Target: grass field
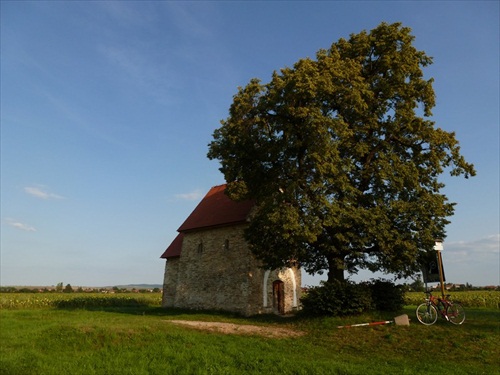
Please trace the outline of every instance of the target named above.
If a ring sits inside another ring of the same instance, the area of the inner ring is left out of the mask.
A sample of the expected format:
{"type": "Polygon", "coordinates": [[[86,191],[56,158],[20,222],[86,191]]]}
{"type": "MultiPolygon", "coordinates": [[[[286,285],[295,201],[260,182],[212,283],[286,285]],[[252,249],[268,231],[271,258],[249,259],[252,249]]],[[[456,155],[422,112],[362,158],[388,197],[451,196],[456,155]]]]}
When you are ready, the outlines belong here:
{"type": "Polygon", "coordinates": [[[403,311],[392,314],[374,314],[344,318],[319,318],[262,316],[249,318],[242,318],[231,314],[166,310],[159,307],[159,295],[114,295],[12,294],[0,294],[0,374],[22,375],[27,374],[282,374],[420,374],[427,373],[452,374],[500,374],[500,310],[496,307],[466,307],[467,319],[462,326],[454,326],[440,319],[434,326],[424,326],[418,323],[414,315],[415,306],[409,304],[403,311]],[[170,323],[173,320],[215,321],[272,328],[279,327],[305,333],[301,336],[283,336],[271,338],[257,334],[229,334],[195,329],[170,323]],[[402,313],[408,314],[412,320],[409,327],[388,325],[339,329],[337,325],[342,325],[390,319],[402,313]]]}

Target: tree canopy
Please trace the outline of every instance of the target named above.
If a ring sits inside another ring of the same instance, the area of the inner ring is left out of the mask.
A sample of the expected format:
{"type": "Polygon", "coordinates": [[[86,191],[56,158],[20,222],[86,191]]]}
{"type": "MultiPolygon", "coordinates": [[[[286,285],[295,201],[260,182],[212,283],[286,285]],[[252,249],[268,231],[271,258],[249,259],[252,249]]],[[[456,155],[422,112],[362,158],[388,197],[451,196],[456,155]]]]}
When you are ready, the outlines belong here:
{"type": "Polygon", "coordinates": [[[345,271],[355,273],[360,269],[392,273],[399,277],[410,276],[418,270],[419,255],[423,249],[432,249],[434,238],[445,238],[445,227],[455,207],[441,191],[444,185],[438,178],[447,170],[454,176],[462,175],[466,178],[475,175],[474,166],[464,160],[454,133],[439,128],[430,120],[435,102],[432,79],[424,79],[422,69],[432,63],[432,58],[415,48],[411,29],[398,23],[390,24],[383,23],[369,32],[364,31],[333,43],[329,49],[318,51],[315,59],[305,57],[289,67],[274,72],[268,84],[254,78],[235,95],[227,118],[214,133],[207,157],[219,160],[228,186],[227,193],[235,200],[254,199],[258,203],[245,234],[253,252],[267,267],[276,268],[297,264],[310,273],[328,271],[328,280],[343,280],[345,271]]]}

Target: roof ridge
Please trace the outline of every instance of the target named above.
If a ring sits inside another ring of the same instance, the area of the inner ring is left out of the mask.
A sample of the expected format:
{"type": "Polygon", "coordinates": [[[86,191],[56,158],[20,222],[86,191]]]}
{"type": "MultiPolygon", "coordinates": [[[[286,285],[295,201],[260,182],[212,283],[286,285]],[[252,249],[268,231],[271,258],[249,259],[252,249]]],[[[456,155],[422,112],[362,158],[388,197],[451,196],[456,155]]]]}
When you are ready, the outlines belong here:
{"type": "Polygon", "coordinates": [[[235,201],[225,194],[227,184],[217,185],[212,187],[198,204],[192,212],[178,229],[179,232],[205,228],[214,227],[233,224],[246,222],[251,209],[255,205],[254,201],[235,201]]]}

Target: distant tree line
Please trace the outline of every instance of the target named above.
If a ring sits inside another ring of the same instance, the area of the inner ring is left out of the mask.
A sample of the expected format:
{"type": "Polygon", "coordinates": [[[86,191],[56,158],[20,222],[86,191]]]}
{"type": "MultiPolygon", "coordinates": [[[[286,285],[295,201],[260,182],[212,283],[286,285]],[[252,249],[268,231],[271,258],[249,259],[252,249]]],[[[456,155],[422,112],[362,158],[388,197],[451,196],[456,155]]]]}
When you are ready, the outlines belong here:
{"type": "Polygon", "coordinates": [[[120,288],[116,286],[109,288],[85,288],[81,287],[73,288],[70,283],[65,285],[64,287],[62,281],[55,286],[47,287],[26,287],[4,286],[0,286],[0,293],[132,293],[160,293],[161,289],[156,287],[151,289],[137,288],[120,288]]]}
{"type": "MultiPolygon", "coordinates": [[[[500,286],[496,285],[486,286],[473,286],[471,283],[467,282],[465,284],[453,283],[445,283],[445,289],[449,291],[457,292],[461,291],[480,290],[500,290],[500,286]]],[[[402,284],[406,287],[407,291],[411,291],[422,292],[425,290],[425,285],[422,280],[422,279],[418,277],[413,282],[402,284]]],[[[428,289],[439,288],[439,284],[428,285],[428,289]]]]}

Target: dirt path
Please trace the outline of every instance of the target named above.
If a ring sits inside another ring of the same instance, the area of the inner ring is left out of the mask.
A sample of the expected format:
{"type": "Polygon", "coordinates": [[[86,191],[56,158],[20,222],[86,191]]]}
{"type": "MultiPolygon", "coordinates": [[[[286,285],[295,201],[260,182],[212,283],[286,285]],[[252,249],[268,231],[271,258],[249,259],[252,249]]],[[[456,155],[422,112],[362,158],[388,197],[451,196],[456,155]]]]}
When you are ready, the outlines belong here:
{"type": "Polygon", "coordinates": [[[242,325],[230,323],[197,321],[175,320],[168,320],[170,323],[192,327],[196,329],[221,333],[228,334],[253,335],[257,335],[274,338],[297,337],[304,335],[304,332],[292,330],[291,329],[268,326],[242,325]]]}

